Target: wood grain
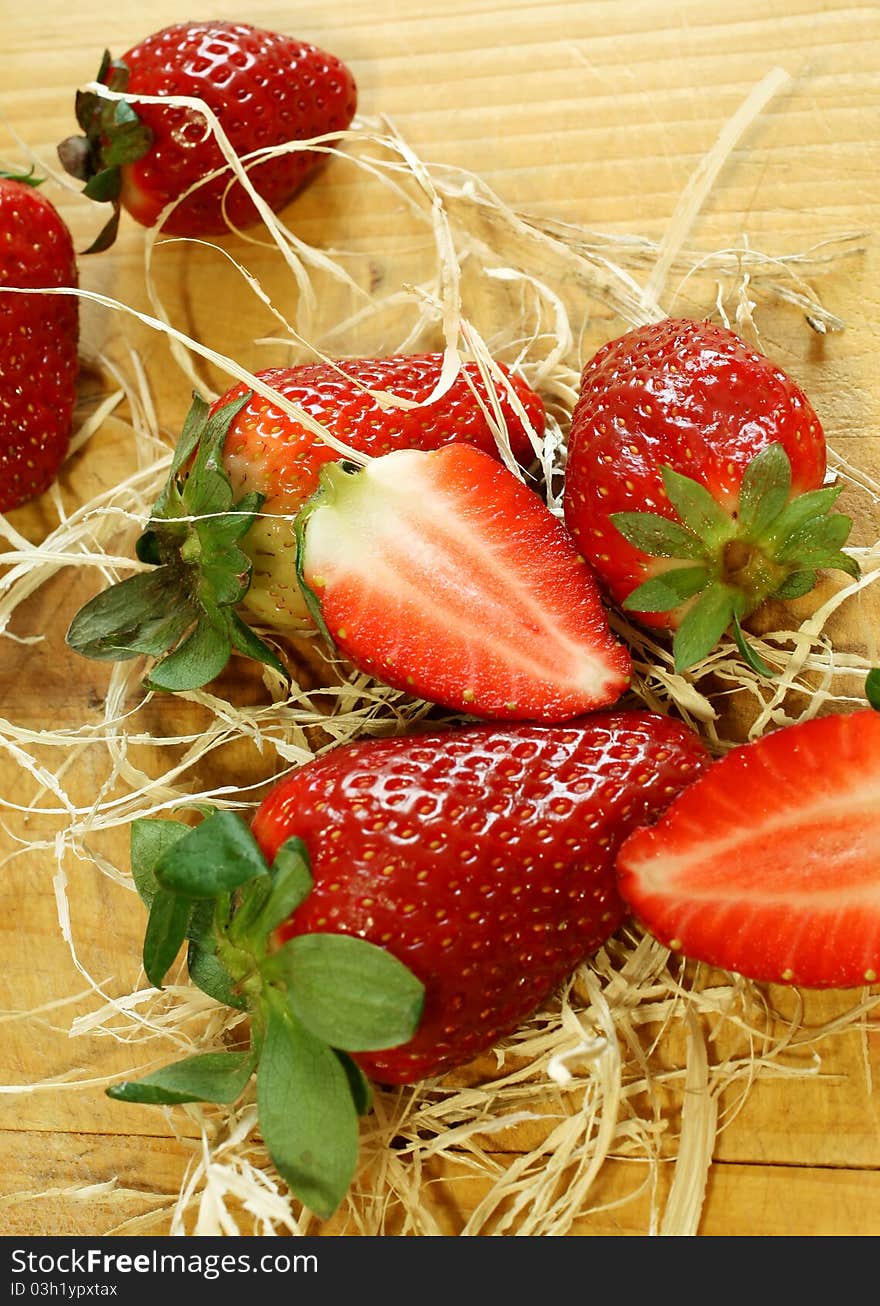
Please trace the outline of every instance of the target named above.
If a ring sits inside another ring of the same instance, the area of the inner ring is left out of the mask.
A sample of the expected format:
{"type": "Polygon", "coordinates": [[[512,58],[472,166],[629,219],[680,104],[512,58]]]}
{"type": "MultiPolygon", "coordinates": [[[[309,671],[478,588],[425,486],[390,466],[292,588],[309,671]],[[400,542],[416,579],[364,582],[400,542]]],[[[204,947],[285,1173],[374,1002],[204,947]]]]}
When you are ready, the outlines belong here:
{"type": "MultiPolygon", "coordinates": [[[[341,0],[333,5],[239,1],[236,17],[297,34],[335,51],[356,71],[363,115],[385,114],[424,158],[480,174],[505,201],[539,220],[570,222],[589,230],[661,240],[690,177],[736,109],[765,74],[781,66],[792,78],[734,148],[687,238],[697,252],[748,246],[778,258],[815,249],[808,280],[846,329],[818,336],[792,306],[763,297],[757,315],[763,346],[801,381],[821,416],[832,448],[864,477],[880,475],[880,386],[875,375],[880,278],[875,232],[880,218],[880,10],[826,0],[726,3],[667,0],[540,3],[536,0],[426,0],[415,9],[387,0],[341,0]],[[849,253],[823,262],[823,244],[854,234],[849,253]]],[[[65,862],[67,883],[57,880],[52,842],[69,817],[63,810],[41,817],[16,810],[40,794],[39,780],[22,772],[21,748],[51,771],[62,759],[36,739],[23,744],[17,732],[101,722],[107,668],[72,657],[62,634],[96,579],[67,570],[40,587],[14,615],[13,635],[43,634],[42,643],[0,643],[0,715],[6,720],[0,762],[2,818],[0,1050],[0,1234],[167,1233],[177,1191],[196,1147],[193,1120],[108,1102],[103,1084],[131,1068],[132,1049],[101,1033],[71,1037],[71,1022],[96,1008],[85,975],[97,977],[114,997],[137,987],[141,913],[131,890],[74,856],[65,862]],[[58,909],[71,909],[70,938],[62,937],[58,909]]],[[[877,1034],[868,1026],[824,1037],[813,1077],[762,1078],[741,1101],[738,1089],[726,1096],[701,1223],[701,1236],[880,1234],[880,1148],[877,1034]]],[[[72,130],[72,90],[92,77],[106,42],[119,54],[145,33],[143,5],[121,0],[112,13],[46,0],[39,6],[7,7],[0,59],[0,158],[21,163],[25,150],[51,169],[55,143],[72,130]]],[[[253,344],[265,321],[241,296],[233,273],[198,250],[168,249],[157,260],[157,288],[192,333],[250,366],[265,356],[253,344]]],[[[390,276],[404,223],[388,202],[366,194],[358,174],[340,165],[335,178],[299,197],[288,216],[304,239],[334,243],[367,238],[390,276]]],[[[597,1212],[576,1218],[569,1235],[644,1236],[652,1231],[647,1200],[633,1164],[608,1163],[595,1192],[597,1212]]],[[[114,483],[137,465],[124,422],[111,421],[65,471],[60,490],[69,509],[114,483]]],[[[147,311],[140,230],[125,221],[120,241],[106,256],[81,262],[83,286],[147,311]]],[[[163,429],[174,431],[190,395],[161,334],[132,321],[125,337],[142,360],[163,429]]],[[[487,1180],[446,1159],[424,1175],[424,1199],[443,1234],[459,1234],[484,1191],[487,1180]]],[[[868,593],[837,616],[832,628],[837,646],[879,657],[877,600],[868,593]]],[[[72,740],[64,784],[77,803],[87,806],[104,781],[100,750],[72,740]]],[[[266,758],[239,741],[210,755],[200,780],[266,776],[266,758]]],[[[159,739],[202,728],[197,706],[154,702],[138,723],[159,739]]],[[[83,354],[92,359],[117,347],[118,321],[94,304],[83,305],[83,354]]],[[[82,249],[98,222],[74,192],[57,186],[52,192],[82,249]]],[[[877,539],[877,506],[855,483],[845,492],[859,544],[877,539]]],[[[37,542],[56,521],[48,499],[16,511],[9,520],[24,537],[37,542]]],[[[663,303],[669,312],[707,311],[706,288],[672,277],[663,303]]],[[[585,350],[615,332],[621,323],[586,297],[582,306],[585,350]]],[[[122,822],[100,840],[100,857],[125,867],[125,828],[122,822]]],[[[841,1009],[840,995],[811,996],[806,1017],[816,1028],[841,1009]]],[[[154,29],[183,16],[171,0],[158,0],[148,11],[154,29]]],[[[530,1142],[515,1134],[494,1144],[501,1165],[530,1142]]],[[[171,1036],[135,1052],[146,1064],[173,1052],[171,1036]]],[[[150,770],[151,744],[131,742],[131,758],[150,770]]],[[[238,673],[242,696],[260,692],[247,673],[238,673]]],[[[186,17],[214,16],[212,5],[195,4],[186,17]]],[[[85,389],[105,384],[96,371],[85,389]]]]}

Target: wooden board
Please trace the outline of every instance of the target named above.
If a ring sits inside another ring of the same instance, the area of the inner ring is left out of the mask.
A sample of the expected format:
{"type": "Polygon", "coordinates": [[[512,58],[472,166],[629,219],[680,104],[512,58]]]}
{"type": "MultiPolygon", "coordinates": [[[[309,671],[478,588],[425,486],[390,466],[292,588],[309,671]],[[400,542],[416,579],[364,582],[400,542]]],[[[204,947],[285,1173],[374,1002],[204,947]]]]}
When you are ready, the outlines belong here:
{"type": "MultiPolygon", "coordinates": [[[[589,232],[661,242],[698,168],[751,92],[778,67],[789,76],[733,145],[686,237],[692,250],[755,249],[780,260],[780,285],[799,290],[798,271],[845,328],[817,334],[799,308],[753,286],[761,343],[803,384],[820,414],[833,449],[862,477],[879,474],[880,393],[875,368],[880,272],[875,234],[880,208],[876,142],[880,107],[880,12],[830,0],[728,3],[688,0],[501,4],[501,0],[428,0],[414,9],[393,0],[342,0],[332,5],[240,1],[235,16],[307,38],[334,51],[354,68],[364,116],[384,115],[423,158],[480,175],[505,202],[539,222],[575,224],[589,232]]],[[[102,1029],[71,1025],[100,1006],[88,976],[113,1000],[137,988],[142,915],[130,891],[86,859],[66,858],[64,882],[57,872],[53,841],[70,814],[28,815],[17,807],[59,805],[23,759],[64,771],[65,792],[84,808],[101,788],[104,754],[80,734],[61,755],[38,740],[43,729],[100,727],[109,684],[107,667],[75,658],[64,646],[63,633],[77,605],[96,589],[95,575],[66,568],[19,606],[0,650],[0,846],[4,846],[0,895],[2,1053],[0,1057],[0,1234],[167,1233],[180,1184],[198,1150],[196,1118],[110,1103],[103,1085],[133,1066],[173,1055],[175,1035],[135,1048],[102,1029]],[[69,941],[58,924],[66,903],[71,911],[69,941]]],[[[879,1234],[878,1038],[869,1023],[821,1039],[812,1077],[761,1076],[726,1118],[716,1141],[698,1233],[703,1236],[879,1234]]],[[[73,90],[93,77],[105,44],[120,54],[145,33],[142,6],[122,0],[112,13],[45,0],[39,7],[6,5],[0,60],[1,158],[55,166],[54,144],[73,129],[73,90]]],[[[168,247],[155,257],[156,287],[170,314],[188,333],[249,367],[266,357],[254,338],[271,325],[244,294],[237,273],[196,249],[168,247]]],[[[407,257],[401,213],[342,162],[285,215],[303,239],[332,245],[369,242],[379,278],[399,276],[407,257]]],[[[68,512],[131,472],[137,457],[122,407],[67,467],[60,488],[68,512]]],[[[644,1235],[653,1231],[647,1193],[635,1197],[631,1165],[609,1161],[586,1209],[567,1228],[569,1235],[644,1235]]],[[[143,366],[160,424],[167,433],[178,427],[191,391],[162,334],[130,318],[123,336],[143,366]]],[[[143,268],[143,232],[126,220],[118,244],[105,255],[82,260],[82,287],[150,313],[143,268]]],[[[424,1199],[443,1234],[459,1234],[486,1191],[486,1179],[445,1158],[423,1174],[424,1199]]],[[[84,395],[112,388],[97,359],[132,360],[120,347],[120,315],[89,301],[83,305],[84,395]]],[[[266,753],[240,741],[209,754],[190,781],[208,786],[266,774],[266,753]]],[[[876,600],[867,592],[833,621],[835,644],[874,657],[878,650],[876,600]]],[[[154,701],[137,718],[158,740],[199,729],[204,717],[195,705],[154,701]]],[[[705,282],[683,281],[676,264],[664,290],[667,311],[713,311],[705,282]]],[[[9,516],[22,538],[37,543],[57,523],[51,495],[9,516]]],[[[72,188],[52,187],[81,249],[97,231],[97,219],[72,188]]],[[[585,351],[623,327],[611,311],[587,295],[582,306],[585,351]]],[[[877,508],[854,481],[847,495],[860,545],[877,539],[877,508]]],[[[126,865],[123,815],[98,841],[103,870],[126,865]]],[[[532,1140],[515,1130],[491,1151],[499,1167],[509,1166],[532,1140]]],[[[224,681],[224,691],[255,702],[260,688],[247,670],[234,670],[224,681]]],[[[812,1000],[807,1017],[814,1028],[841,1010],[840,994],[812,1000]]],[[[153,29],[185,16],[168,0],[158,0],[148,11],[153,29]]],[[[152,744],[131,740],[130,759],[150,771],[152,744]]],[[[248,256],[270,278],[274,265],[257,250],[248,256]]],[[[652,262],[635,258],[632,274],[647,279],[652,262]]],[[[214,16],[213,5],[196,4],[186,17],[214,16]]]]}

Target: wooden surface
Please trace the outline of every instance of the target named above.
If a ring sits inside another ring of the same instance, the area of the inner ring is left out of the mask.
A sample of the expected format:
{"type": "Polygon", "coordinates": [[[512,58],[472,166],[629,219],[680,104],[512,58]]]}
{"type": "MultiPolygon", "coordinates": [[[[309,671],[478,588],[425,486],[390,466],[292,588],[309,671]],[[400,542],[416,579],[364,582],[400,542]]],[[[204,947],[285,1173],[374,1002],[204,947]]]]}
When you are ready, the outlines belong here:
{"type": "MultiPolygon", "coordinates": [[[[756,317],[763,345],[801,381],[822,417],[831,445],[857,470],[877,476],[880,391],[876,369],[880,276],[876,231],[880,214],[880,10],[836,0],[575,2],[337,0],[333,5],[244,0],[236,6],[158,0],[148,10],[152,28],[188,17],[235,16],[315,41],[347,60],[357,76],[363,115],[386,114],[422,158],[479,173],[506,203],[543,220],[660,242],[695,171],[746,97],[775,67],[791,76],[733,147],[687,237],[690,247],[707,252],[745,245],[779,258],[856,234],[844,255],[808,267],[808,282],[846,329],[817,335],[797,307],[760,296],[756,317]]],[[[0,800],[6,857],[0,869],[0,1083],[0,1234],[164,1232],[198,1132],[189,1117],[110,1103],[102,1087],[140,1058],[170,1056],[173,1039],[136,1051],[104,1029],[85,1034],[71,1023],[99,1006],[87,976],[117,998],[136,987],[142,916],[134,896],[84,858],[67,859],[62,883],[51,842],[69,820],[64,813],[27,816],[18,806],[58,807],[27,759],[64,772],[65,791],[82,805],[93,799],[103,775],[97,748],[72,739],[69,750],[40,747],[39,731],[101,723],[109,672],[66,651],[62,635],[77,605],[97,587],[95,577],[66,569],[41,586],[18,610],[0,647],[0,800]],[[58,903],[70,905],[70,942],[61,935],[58,903]],[[155,1211],[156,1223],[124,1224],[155,1211]]],[[[762,1076],[717,1137],[698,1234],[702,1236],[880,1234],[880,1112],[877,1035],[869,1025],[822,1039],[814,1076],[762,1076]]],[[[34,7],[4,2],[0,65],[1,157],[19,163],[29,153],[54,168],[54,144],[73,129],[73,90],[93,76],[105,44],[118,54],[144,35],[144,6],[122,0],[112,10],[46,0],[34,7]]],[[[199,281],[199,254],[170,250],[157,259],[157,285],[166,304],[193,335],[250,367],[258,358],[254,317],[222,269],[199,281]]],[[[360,222],[386,262],[394,259],[399,220],[387,204],[364,199],[357,176],[340,168],[296,202],[287,218],[306,241],[358,240],[360,222]]],[[[60,487],[69,511],[133,466],[122,417],[112,419],[67,468],[60,487]]],[[[127,220],[115,249],[82,265],[82,286],[149,312],[143,279],[143,233],[127,220]]],[[[190,390],[160,334],[130,322],[125,336],[142,361],[163,429],[173,431],[187,405],[190,390]]],[[[647,1196],[612,1205],[632,1187],[625,1161],[611,1161],[600,1178],[603,1209],[574,1219],[570,1235],[644,1235],[650,1231],[647,1196]]],[[[459,1233],[482,1188],[447,1158],[425,1171],[423,1188],[443,1234],[459,1233]]],[[[89,302],[83,305],[83,358],[118,350],[119,316],[89,302]]],[[[876,613],[866,602],[840,615],[834,636],[841,647],[877,654],[876,613]]],[[[240,742],[205,759],[201,783],[257,773],[266,757],[240,742]]],[[[194,705],[154,703],[138,719],[138,728],[165,737],[199,727],[194,705]]],[[[47,499],[10,515],[17,532],[36,543],[56,524],[55,509],[47,499]]],[[[81,249],[98,225],[76,193],[52,189],[81,249]]],[[[877,539],[877,520],[866,496],[851,495],[859,544],[877,539]]],[[[689,284],[675,298],[676,274],[662,303],[670,311],[713,311],[689,284]]],[[[593,344],[623,328],[611,313],[595,310],[584,326],[593,344]]],[[[840,994],[813,998],[809,1014],[814,1028],[841,1009],[840,994]]],[[[124,822],[101,844],[101,856],[124,867],[124,822]]],[[[84,377],[84,393],[98,393],[109,384],[96,365],[84,377]]],[[[149,770],[150,739],[130,742],[132,757],[149,770]]],[[[495,1152],[501,1166],[516,1156],[516,1137],[495,1152]]]]}

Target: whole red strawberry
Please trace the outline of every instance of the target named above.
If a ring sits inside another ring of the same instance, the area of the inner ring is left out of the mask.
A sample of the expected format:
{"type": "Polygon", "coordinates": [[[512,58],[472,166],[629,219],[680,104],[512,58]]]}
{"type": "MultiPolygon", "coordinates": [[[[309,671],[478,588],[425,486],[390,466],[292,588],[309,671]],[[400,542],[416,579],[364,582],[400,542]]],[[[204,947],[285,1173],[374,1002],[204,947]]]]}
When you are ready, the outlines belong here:
{"type": "Polygon", "coordinates": [[[850,519],[830,510],[841,489],[823,486],[827,447],[820,421],[801,389],[779,368],[725,328],[686,319],[669,319],[631,331],[603,346],[585,368],[570,430],[564,494],[565,523],[611,597],[646,625],[675,629],[675,664],[680,671],[705,657],[729,628],[749,661],[765,671],[742,637],[741,624],[767,598],[794,598],[814,588],[818,568],[835,567],[857,576],[858,565],[841,550],[851,526],[850,519]]]}
{"type": "Polygon", "coordinates": [[[14,288],[29,290],[78,286],[76,260],[70,232],[52,203],[24,179],[0,178],[0,414],[0,511],[8,511],[39,495],[53,482],[69,448],[78,371],[78,302],[75,295],[20,294],[14,288]]]}
{"type": "MultiPolygon", "coordinates": [[[[370,461],[410,447],[431,451],[455,443],[500,467],[496,433],[522,461],[532,461],[532,440],[542,434],[545,414],[539,396],[523,381],[502,368],[494,386],[498,408],[474,365],[466,365],[438,401],[426,402],[442,375],[442,354],[348,360],[261,372],[258,379],[294,406],[293,412],[239,384],[210,406],[197,399],[183,428],[169,479],[154,508],[150,525],[138,544],[140,559],[157,564],[157,571],[132,577],[98,595],[74,619],[67,639],[83,655],[111,660],[172,651],[152,672],[154,682],[168,688],[193,688],[220,673],[233,648],[285,671],[275,654],[241,619],[240,608],[275,632],[314,627],[297,575],[296,515],[317,487],[322,468],[341,455],[322,433],[370,461]],[[413,407],[382,407],[376,394],[399,396],[413,407]]],[[[563,527],[552,518],[552,525],[582,574],[563,527]]],[[[596,588],[589,576],[580,584],[596,588]]]]}
{"type": "Polygon", "coordinates": [[[813,719],[783,727],[727,753],[672,803],[655,825],[633,832],[620,847],[617,862],[620,890],[637,918],[665,945],[690,957],[756,980],[789,983],[811,988],[856,987],[880,980],[880,896],[878,892],[878,857],[880,853],[880,712],[867,710],[813,719]]]}
{"type": "Polygon", "coordinates": [[[150,911],[143,947],[144,970],[150,983],[160,987],[186,941],[189,979],[217,1000],[247,1012],[251,1046],[192,1056],[107,1090],[113,1098],[143,1103],[236,1102],[255,1074],[260,1131],[277,1171],[296,1195],[320,1217],[332,1215],[350,1185],[358,1155],[358,1120],[371,1106],[371,1081],[406,1084],[465,1064],[525,1019],[616,930],[624,915],[613,870],[614,853],[629,830],[656,817],[709,763],[699,738],[679,722],[643,711],[595,714],[561,728],[472,726],[350,743],[313,759],[269,791],[250,824],[232,810],[211,810],[193,827],[174,820],[141,819],[131,828],[132,879],[150,911]]]}
{"type": "Polygon", "coordinates": [[[269,862],[287,839],[298,836],[308,850],[314,885],[281,933],[282,938],[325,931],[353,934],[390,950],[425,984],[424,1012],[417,1033],[403,1045],[356,1058],[368,1075],[384,1082],[410,1082],[466,1062],[523,1021],[579,963],[596,951],[618,927],[625,914],[614,885],[613,855],[625,833],[654,819],[679,791],[694,780],[709,759],[699,739],[683,725],[663,716],[636,711],[598,714],[551,729],[518,723],[507,727],[479,726],[357,743],[331,751],[281,782],[259,807],[252,829],[269,862]]]}
{"type": "MultiPolygon", "coordinates": [[[[307,43],[241,22],[181,22],[147,37],[116,61],[106,53],[97,78],[112,90],[132,96],[188,97],[200,99],[212,110],[235,153],[245,162],[250,180],[271,210],[284,207],[328,157],[319,150],[292,149],[251,164],[248,158],[286,143],[325,137],[324,147],[349,126],[357,108],[356,86],[350,71],[337,57],[307,43]]],[[[64,141],[58,151],[66,170],[87,183],[85,193],[94,199],[114,203],[114,216],[91,250],[106,248],[115,238],[120,205],[145,227],[154,226],[168,203],[181,199],[161,225],[166,233],[187,236],[213,235],[255,224],[260,215],[246,191],[227,168],[228,162],[208,122],[196,107],[148,104],[135,99],[109,100],[92,91],[77,94],[76,118],[85,135],[64,141]],[[221,174],[197,186],[219,169],[221,174]]]]}

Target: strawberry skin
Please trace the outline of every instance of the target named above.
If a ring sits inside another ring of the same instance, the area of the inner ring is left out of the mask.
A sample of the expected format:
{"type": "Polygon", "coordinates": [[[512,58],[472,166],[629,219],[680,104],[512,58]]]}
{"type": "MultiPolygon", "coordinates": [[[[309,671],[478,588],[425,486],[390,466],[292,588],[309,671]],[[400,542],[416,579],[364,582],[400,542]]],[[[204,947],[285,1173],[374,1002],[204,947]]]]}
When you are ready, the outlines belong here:
{"type": "MultiPolygon", "coordinates": [[[[488,413],[493,413],[486,387],[475,364],[465,364],[441,399],[425,403],[441,376],[443,354],[424,354],[343,360],[338,368],[326,362],[258,373],[258,378],[309,414],[334,437],[361,454],[379,456],[398,448],[436,449],[452,442],[464,442],[498,457],[498,447],[488,413]],[[371,392],[386,391],[419,407],[383,409],[371,392]]],[[[336,450],[262,396],[254,393],[229,428],[222,460],[234,489],[239,494],[255,490],[264,496],[263,511],[245,538],[244,547],[254,566],[245,604],[251,613],[274,629],[296,628],[309,621],[292,563],[295,551],[293,517],[317,487],[320,467],[340,457],[336,450]]],[[[515,460],[525,465],[534,457],[528,426],[539,439],[546,419],[541,399],[523,379],[501,368],[526,416],[527,426],[505,393],[503,382],[495,383],[504,431],[515,460]]],[[[238,384],[215,402],[214,411],[246,395],[247,386],[238,384]]]]}
{"type": "Polygon", "coordinates": [[[615,703],[630,682],[631,664],[628,652],[612,635],[595,581],[564,529],[540,497],[498,461],[470,445],[452,444],[435,451],[400,450],[377,458],[360,471],[332,462],[322,470],[320,488],[303,510],[298,528],[298,572],[317,624],[356,668],[402,691],[480,718],[560,721],[615,703]]]}
{"type": "MultiPolygon", "coordinates": [[[[349,127],[357,108],[356,84],[350,71],[337,57],[310,44],[248,24],[212,21],[179,23],[152,34],[114,61],[106,57],[98,78],[115,91],[147,96],[180,96],[202,99],[215,114],[238,157],[286,143],[339,133],[349,127]]],[[[120,203],[142,226],[153,227],[164,207],[215,170],[227,167],[222,150],[198,113],[189,108],[132,102],[121,119],[116,105],[89,92],[77,98],[77,118],[86,135],[65,140],[58,149],[65,168],[89,184],[85,190],[92,198],[120,203]]],[[[184,198],[162,225],[165,233],[186,236],[224,234],[232,226],[248,228],[260,220],[255,206],[238,182],[227,191],[231,175],[228,170],[184,198]]],[[[326,153],[293,149],[249,168],[250,180],[270,208],[277,211],[286,205],[327,159],[326,153]]],[[[115,222],[96,246],[104,249],[115,236],[115,222]]]]}
{"type": "Polygon", "coordinates": [[[780,982],[811,988],[848,988],[876,982],[880,973],[880,713],[868,710],[789,725],[727,753],[676,799],[654,826],[634,832],[623,843],[616,858],[620,892],[641,923],[665,945],[690,957],[759,981],[780,982]]]}
{"type": "Polygon", "coordinates": [[[251,829],[269,862],[287,838],[301,837],[309,853],[314,887],[280,933],[282,939],[313,932],[353,934],[389,950],[425,983],[424,1015],[414,1037],[398,1047],[355,1057],[367,1075],[383,1083],[409,1083],[465,1063],[523,1022],[578,964],[595,952],[620,925],[625,912],[615,887],[613,855],[624,834],[655,817],[709,762],[703,743],[689,728],[667,717],[636,710],[599,713],[560,727],[477,725],[343,745],[306,764],[274,788],[259,807],[251,829]]]}
{"type": "Polygon", "coordinates": [[[793,598],[812,589],[819,566],[835,566],[856,574],[855,563],[839,551],[851,522],[828,511],[839,490],[822,487],[826,469],[826,441],[817,415],[801,389],[784,372],[725,328],[686,319],[666,319],[631,331],[601,348],[584,370],[569,437],[564,498],[565,524],[611,598],[649,627],[688,628],[675,643],[679,670],[705,656],[732,622],[736,627],[768,597],[793,598]]]}
{"type": "Polygon", "coordinates": [[[78,301],[74,295],[22,295],[2,292],[8,287],[37,288],[76,287],[78,283],[76,259],[69,230],[52,203],[29,183],[0,177],[0,425],[0,511],[6,512],[41,494],[53,482],[69,448],[78,373],[78,301]]]}

